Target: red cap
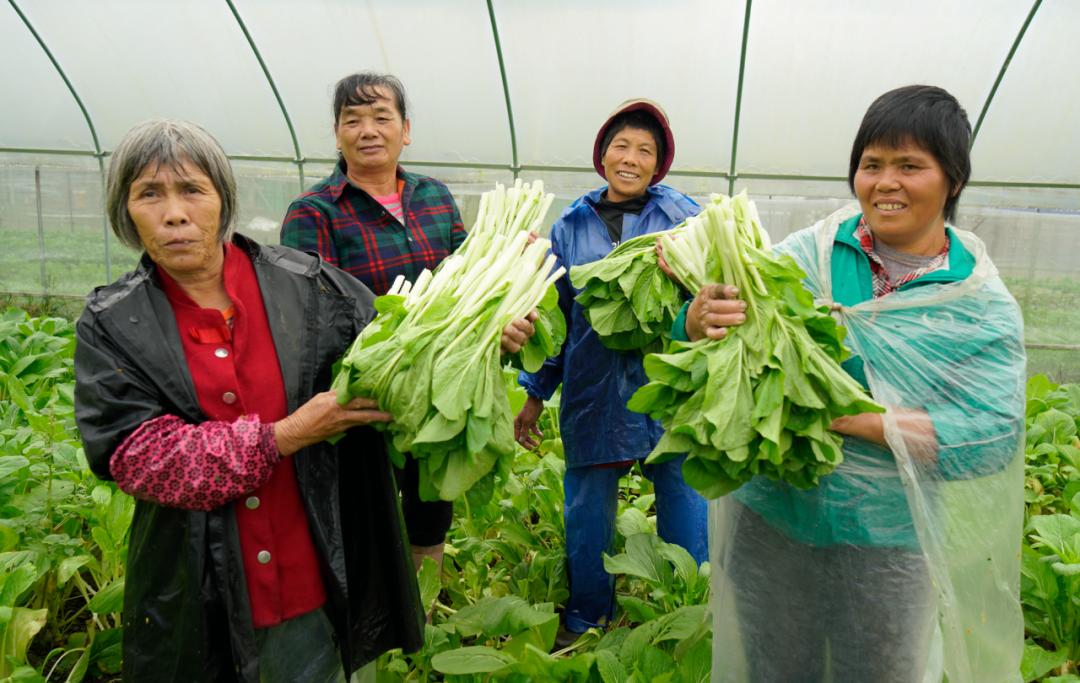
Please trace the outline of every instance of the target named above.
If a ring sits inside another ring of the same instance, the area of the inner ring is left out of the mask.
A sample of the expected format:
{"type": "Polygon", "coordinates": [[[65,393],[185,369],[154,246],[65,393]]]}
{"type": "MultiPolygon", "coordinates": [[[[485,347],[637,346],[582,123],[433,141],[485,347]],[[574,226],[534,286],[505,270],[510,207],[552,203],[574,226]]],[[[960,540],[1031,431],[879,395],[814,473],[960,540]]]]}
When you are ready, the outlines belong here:
{"type": "Polygon", "coordinates": [[[602,178],[607,179],[602,163],[602,146],[605,135],[614,118],[621,114],[634,111],[643,111],[651,115],[657,122],[663,132],[664,157],[659,160],[657,169],[649,185],[657,184],[665,177],[672,164],[674,156],[674,141],[666,113],[658,103],[642,98],[625,101],[616,108],[600,128],[594,144],[593,157],[594,168],[602,178]]]}

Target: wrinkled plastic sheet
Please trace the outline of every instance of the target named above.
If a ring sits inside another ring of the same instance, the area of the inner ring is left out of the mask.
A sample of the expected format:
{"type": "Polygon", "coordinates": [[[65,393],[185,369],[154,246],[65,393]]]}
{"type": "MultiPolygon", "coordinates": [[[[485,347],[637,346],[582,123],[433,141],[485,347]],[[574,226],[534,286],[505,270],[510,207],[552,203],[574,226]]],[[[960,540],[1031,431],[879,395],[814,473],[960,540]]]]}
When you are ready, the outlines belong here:
{"type": "MultiPolygon", "coordinates": [[[[815,489],[801,492],[782,484],[755,481],[709,505],[714,633],[713,681],[895,681],[973,683],[1018,682],[1023,645],[1023,621],[1019,599],[1019,563],[1023,518],[1023,433],[1025,366],[1020,313],[976,235],[953,231],[976,260],[972,275],[960,282],[924,285],[849,307],[834,307],[848,334],[845,344],[863,360],[871,395],[888,408],[884,421],[888,449],[849,437],[844,442],[845,461],[815,489]]],[[[807,273],[806,284],[821,304],[833,306],[830,261],[837,226],[856,212],[847,207],[815,225],[792,235],[776,248],[791,254],[807,273]]]]}

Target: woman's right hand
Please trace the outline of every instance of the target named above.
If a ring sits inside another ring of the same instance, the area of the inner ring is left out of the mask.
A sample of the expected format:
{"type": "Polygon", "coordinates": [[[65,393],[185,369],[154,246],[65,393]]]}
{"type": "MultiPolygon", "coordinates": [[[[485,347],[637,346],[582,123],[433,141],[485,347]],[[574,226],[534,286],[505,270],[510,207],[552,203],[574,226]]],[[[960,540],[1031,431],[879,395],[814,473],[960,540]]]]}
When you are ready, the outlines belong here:
{"type": "Polygon", "coordinates": [[[379,410],[375,400],[367,398],[354,398],[343,406],[338,405],[335,391],[325,391],[314,396],[290,415],[274,424],[274,434],[278,449],[282,456],[289,456],[306,447],[323,441],[352,427],[368,425],[380,422],[389,422],[394,418],[389,413],[379,410]]]}
{"type": "Polygon", "coordinates": [[[536,425],[543,408],[543,400],[530,396],[514,421],[515,438],[522,447],[530,450],[536,447],[543,435],[536,425]]]}
{"type": "Polygon", "coordinates": [[[712,284],[703,286],[688,308],[685,325],[686,334],[692,342],[706,337],[716,340],[721,339],[726,335],[728,327],[741,324],[746,320],[746,302],[738,299],[738,289],[731,285],[712,284]]]}

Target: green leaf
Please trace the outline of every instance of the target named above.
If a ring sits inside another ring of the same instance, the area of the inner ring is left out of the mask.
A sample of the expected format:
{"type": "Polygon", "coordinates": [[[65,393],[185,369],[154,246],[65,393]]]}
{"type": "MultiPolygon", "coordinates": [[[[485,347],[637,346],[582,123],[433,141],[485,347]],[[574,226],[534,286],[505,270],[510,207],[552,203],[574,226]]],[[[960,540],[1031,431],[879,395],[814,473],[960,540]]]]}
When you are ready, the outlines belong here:
{"type": "Polygon", "coordinates": [[[87,673],[91,659],[91,653],[89,649],[84,648],[65,680],[65,683],[81,683],[87,673]]]}
{"type": "Polygon", "coordinates": [[[4,480],[15,473],[24,468],[29,467],[30,461],[25,457],[18,455],[0,456],[0,481],[4,480]]]}
{"type": "Polygon", "coordinates": [[[458,649],[440,653],[433,656],[431,662],[433,667],[441,673],[451,675],[465,675],[495,672],[517,662],[514,658],[493,648],[485,646],[467,646],[458,649]]]}
{"type": "Polygon", "coordinates": [[[595,652],[595,665],[602,683],[624,683],[627,679],[627,672],[619,658],[612,650],[599,650],[595,652]]]}
{"type": "Polygon", "coordinates": [[[654,583],[661,583],[668,571],[657,547],[662,542],[657,536],[650,534],[635,534],[626,539],[625,552],[612,557],[604,553],[603,558],[605,570],[612,574],[624,574],[647,580],[654,583]]]}
{"type": "Polygon", "coordinates": [[[624,510],[616,519],[616,528],[621,535],[625,538],[638,534],[655,534],[655,529],[653,524],[642,510],[631,506],[624,510]]]}
{"type": "Polygon", "coordinates": [[[119,627],[96,632],[90,645],[91,655],[91,663],[103,672],[109,674],[118,674],[121,670],[122,648],[122,628],[119,627]]]}
{"type": "Polygon", "coordinates": [[[89,610],[96,614],[109,614],[120,613],[123,607],[124,587],[124,579],[120,578],[113,581],[103,588],[92,598],[88,604],[89,610]]]}
{"type": "Polygon", "coordinates": [[[8,658],[7,662],[0,662],[0,676],[4,675],[10,662],[17,666],[26,664],[26,652],[31,640],[45,626],[48,610],[44,608],[38,609],[30,609],[22,607],[10,608],[10,616],[5,620],[0,619],[0,642],[8,658]]]}
{"type": "Polygon", "coordinates": [[[439,566],[431,557],[424,557],[419,570],[417,578],[420,591],[421,603],[425,611],[430,611],[438,596],[441,590],[441,574],[439,566]]]}
{"type": "Polygon", "coordinates": [[[1020,672],[1025,681],[1034,681],[1047,675],[1051,670],[1062,666],[1069,658],[1067,649],[1055,652],[1051,652],[1034,643],[1029,642],[1024,645],[1024,657],[1020,663],[1020,672]]]}
{"type": "Polygon", "coordinates": [[[3,679],[3,683],[46,683],[45,679],[32,667],[28,665],[22,665],[15,668],[11,673],[9,677],[3,679]]]}
{"type": "Polygon", "coordinates": [[[675,568],[676,573],[687,586],[692,585],[696,582],[698,575],[698,566],[696,562],[687,550],[678,544],[671,544],[662,542],[658,546],[658,551],[659,555],[673,564],[675,568]]]}
{"type": "Polygon", "coordinates": [[[87,555],[78,555],[72,557],[64,558],[59,564],[57,568],[57,583],[58,587],[63,587],[80,568],[94,562],[94,557],[87,555]]]}
{"type": "Polygon", "coordinates": [[[1080,563],[1080,518],[1062,514],[1042,515],[1034,517],[1030,522],[1035,531],[1032,537],[1035,547],[1044,546],[1060,557],[1064,563],[1080,563]]]}
{"type": "Polygon", "coordinates": [[[38,578],[38,571],[35,565],[30,563],[18,565],[13,571],[0,576],[0,606],[15,607],[17,603],[18,598],[30,588],[38,578]]]}
{"type": "Polygon", "coordinates": [[[18,377],[11,375],[5,375],[3,381],[3,386],[6,388],[8,397],[17,407],[25,413],[32,410],[32,406],[30,400],[27,395],[25,387],[18,377]]]}
{"type": "Polygon", "coordinates": [[[644,623],[656,619],[658,615],[657,607],[635,596],[618,596],[618,602],[633,623],[644,623]]]}
{"type": "Polygon", "coordinates": [[[706,605],[684,605],[672,612],[660,617],[659,621],[662,627],[655,637],[654,643],[670,640],[680,641],[692,638],[706,625],[709,618],[709,613],[706,605]]]}
{"type": "Polygon", "coordinates": [[[1073,438],[1077,436],[1077,426],[1074,418],[1060,410],[1051,408],[1034,417],[1034,425],[1046,431],[1046,440],[1056,444],[1069,444],[1073,438]]]}

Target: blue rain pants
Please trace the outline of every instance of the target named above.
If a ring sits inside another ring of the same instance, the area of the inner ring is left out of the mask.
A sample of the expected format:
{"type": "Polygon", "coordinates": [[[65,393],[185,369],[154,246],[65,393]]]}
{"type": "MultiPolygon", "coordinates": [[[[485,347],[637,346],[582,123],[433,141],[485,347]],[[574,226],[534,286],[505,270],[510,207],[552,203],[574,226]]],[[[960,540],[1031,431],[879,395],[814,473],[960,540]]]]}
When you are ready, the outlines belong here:
{"type": "MultiPolygon", "coordinates": [[[[564,513],[570,597],[566,608],[565,623],[567,630],[581,633],[592,627],[603,627],[614,618],[614,580],[604,569],[602,553],[611,551],[617,505],[618,481],[629,470],[629,463],[625,467],[599,466],[592,465],[566,469],[564,477],[565,502],[564,513]]],[[[654,484],[658,534],[665,542],[678,544],[686,549],[699,565],[708,559],[707,520],[707,502],[683,480],[681,468],[684,457],[661,463],[642,466],[643,472],[654,484]]]]}

